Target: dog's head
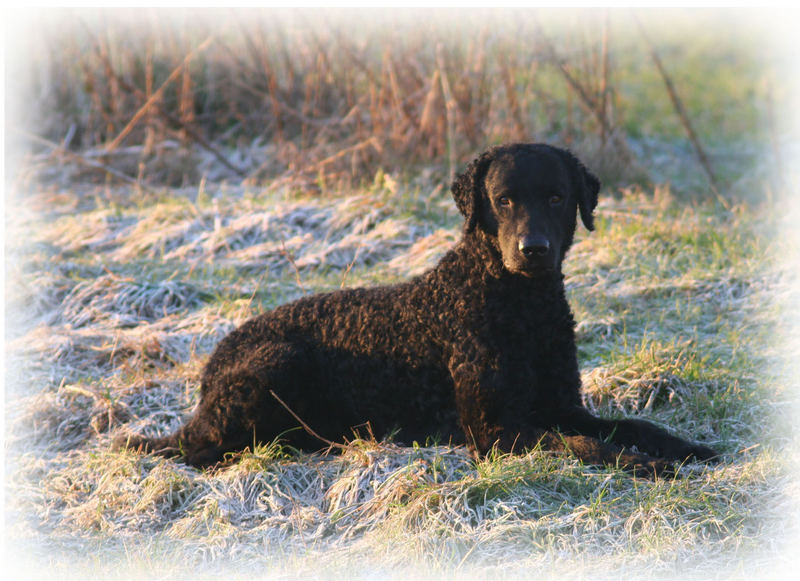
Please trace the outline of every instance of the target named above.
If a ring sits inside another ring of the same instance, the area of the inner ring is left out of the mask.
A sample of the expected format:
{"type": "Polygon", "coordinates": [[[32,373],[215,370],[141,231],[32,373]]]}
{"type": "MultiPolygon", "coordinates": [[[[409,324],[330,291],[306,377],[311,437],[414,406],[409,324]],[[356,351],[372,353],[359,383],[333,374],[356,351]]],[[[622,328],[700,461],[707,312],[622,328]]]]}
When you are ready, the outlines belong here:
{"type": "Polygon", "coordinates": [[[569,151],[542,144],[514,144],[492,148],[470,163],[464,173],[457,177],[452,186],[452,191],[458,207],[466,220],[466,233],[479,229],[495,239],[501,254],[504,267],[509,271],[527,276],[535,276],[560,270],[562,260],[572,242],[578,211],[587,230],[594,230],[593,212],[597,204],[600,181],[569,151]]]}

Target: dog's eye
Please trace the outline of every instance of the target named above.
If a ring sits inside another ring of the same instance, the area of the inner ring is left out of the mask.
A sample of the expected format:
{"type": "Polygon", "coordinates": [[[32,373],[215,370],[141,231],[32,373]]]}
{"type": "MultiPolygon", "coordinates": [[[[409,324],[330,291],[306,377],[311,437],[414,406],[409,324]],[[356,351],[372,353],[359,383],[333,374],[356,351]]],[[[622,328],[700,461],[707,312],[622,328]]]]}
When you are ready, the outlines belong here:
{"type": "Polygon", "coordinates": [[[498,205],[503,206],[510,206],[511,204],[511,200],[506,196],[502,196],[497,199],[497,201],[498,205]]]}
{"type": "Polygon", "coordinates": [[[549,201],[550,205],[554,205],[552,206],[559,205],[562,201],[562,197],[558,195],[554,195],[549,198],[549,201]]]}

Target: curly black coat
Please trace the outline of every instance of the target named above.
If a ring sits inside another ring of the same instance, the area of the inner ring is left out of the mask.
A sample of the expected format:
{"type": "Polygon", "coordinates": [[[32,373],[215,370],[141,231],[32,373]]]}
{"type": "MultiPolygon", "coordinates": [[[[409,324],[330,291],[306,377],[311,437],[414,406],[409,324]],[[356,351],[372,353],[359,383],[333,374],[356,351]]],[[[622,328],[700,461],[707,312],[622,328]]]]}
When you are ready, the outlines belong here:
{"type": "Polygon", "coordinates": [[[399,442],[424,441],[429,437],[465,443],[474,453],[484,454],[495,446],[504,452],[534,447],[570,452],[586,462],[616,464],[650,474],[667,468],[666,460],[710,459],[716,455],[710,448],[680,439],[649,423],[637,419],[605,420],[592,416],[582,405],[572,317],[565,295],[561,264],[572,242],[578,214],[590,231],[600,183],[570,152],[542,144],[516,144],[492,148],[470,164],[451,189],[465,222],[463,238],[432,270],[404,284],[344,290],[302,298],[246,322],[220,342],[203,372],[200,402],[193,416],[176,433],[160,439],[125,436],[117,443],[165,455],[182,455],[190,465],[207,465],[219,461],[225,453],[279,437],[299,449],[320,448],[320,438],[338,440],[352,434],[354,427],[368,424],[376,436],[394,433],[399,442]]]}

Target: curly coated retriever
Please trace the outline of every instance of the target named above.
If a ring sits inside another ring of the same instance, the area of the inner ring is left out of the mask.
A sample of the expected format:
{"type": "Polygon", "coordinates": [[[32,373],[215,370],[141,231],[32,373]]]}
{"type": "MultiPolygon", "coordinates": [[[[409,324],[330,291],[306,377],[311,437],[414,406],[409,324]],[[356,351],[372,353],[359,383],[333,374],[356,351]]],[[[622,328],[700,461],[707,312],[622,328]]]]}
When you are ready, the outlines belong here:
{"type": "Polygon", "coordinates": [[[710,448],[681,439],[648,422],[636,419],[606,420],[591,415],[582,405],[572,315],[565,296],[561,264],[573,240],[578,215],[590,231],[600,183],[570,152],[543,144],[515,144],[492,148],[471,163],[452,185],[452,194],[466,221],[462,239],[432,270],[408,282],[391,286],[342,290],[303,298],[249,320],[220,342],[203,372],[200,404],[188,422],[167,438],[120,437],[116,444],[165,455],[180,455],[193,466],[220,462],[224,454],[279,437],[299,449],[320,448],[320,439],[340,440],[367,423],[377,437],[392,433],[403,443],[435,437],[465,444],[478,456],[495,448],[511,452],[539,446],[546,450],[569,452],[586,463],[616,465],[647,475],[670,469],[670,461],[710,460],[717,454],[710,448]]]}

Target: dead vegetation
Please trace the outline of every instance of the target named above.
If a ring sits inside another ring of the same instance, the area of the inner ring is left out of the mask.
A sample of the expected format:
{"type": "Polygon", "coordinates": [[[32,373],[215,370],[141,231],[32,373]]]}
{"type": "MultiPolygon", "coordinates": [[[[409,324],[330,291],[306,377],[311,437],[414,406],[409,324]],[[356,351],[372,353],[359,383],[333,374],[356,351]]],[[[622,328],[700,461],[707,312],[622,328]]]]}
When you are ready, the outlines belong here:
{"type": "MultiPolygon", "coordinates": [[[[37,21],[44,42],[32,47],[21,41],[28,59],[18,74],[29,81],[18,95],[19,122],[12,126],[26,162],[18,184],[46,181],[63,185],[96,180],[137,187],[141,192],[155,193],[160,183],[176,186],[218,181],[283,184],[311,192],[341,191],[368,184],[376,173],[439,163],[445,185],[459,166],[488,144],[522,140],[556,141],[575,150],[609,185],[644,179],[686,181],[685,170],[662,177],[653,162],[661,156],[668,165],[685,144],[693,148],[679,154],[693,166],[692,197],[705,190],[725,206],[743,140],[772,140],[777,162],[781,149],[771,112],[759,125],[757,104],[750,101],[755,91],[773,113],[776,106],[760,84],[727,87],[702,109],[692,108],[693,87],[708,82],[703,63],[662,56],[663,20],[644,12],[588,11],[580,19],[543,11],[431,12],[422,20],[409,11],[224,11],[200,12],[193,17],[155,10],[140,13],[57,11],[37,21]],[[649,139],[651,119],[656,119],[663,140],[649,139]],[[722,110],[735,106],[740,114],[723,116],[722,110]],[[641,86],[642,69],[654,82],[641,86]],[[673,119],[672,127],[661,122],[661,116],[673,119]]],[[[703,34],[721,34],[717,19],[710,18],[703,34]]],[[[687,25],[676,12],[671,19],[687,25]]],[[[740,62],[747,69],[762,64],[740,62]]]]}

